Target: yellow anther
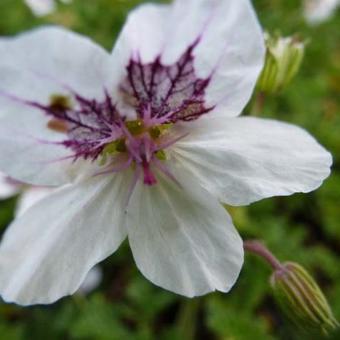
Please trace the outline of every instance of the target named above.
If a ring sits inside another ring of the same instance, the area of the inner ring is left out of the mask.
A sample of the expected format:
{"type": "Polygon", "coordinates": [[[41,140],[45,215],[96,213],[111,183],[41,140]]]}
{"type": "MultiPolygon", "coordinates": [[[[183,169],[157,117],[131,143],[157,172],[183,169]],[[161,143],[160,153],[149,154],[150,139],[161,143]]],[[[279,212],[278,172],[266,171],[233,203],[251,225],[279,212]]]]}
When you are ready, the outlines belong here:
{"type": "Polygon", "coordinates": [[[161,134],[161,131],[159,127],[153,127],[149,129],[149,133],[151,137],[151,138],[155,140],[159,138],[161,134]]]}
{"type": "Polygon", "coordinates": [[[158,150],[156,154],[155,154],[157,158],[158,159],[162,161],[165,161],[167,158],[166,154],[164,150],[159,150],[159,152],[158,150]]]}
{"type": "Polygon", "coordinates": [[[121,153],[126,152],[127,150],[125,142],[125,139],[119,139],[115,141],[106,145],[103,150],[101,154],[101,158],[99,162],[100,165],[105,165],[109,157],[113,155],[118,152],[121,153]]]}
{"type": "Polygon", "coordinates": [[[128,121],[125,123],[126,127],[131,134],[135,136],[138,135],[142,134],[144,131],[144,124],[142,120],[134,120],[132,121],[128,121]]]}

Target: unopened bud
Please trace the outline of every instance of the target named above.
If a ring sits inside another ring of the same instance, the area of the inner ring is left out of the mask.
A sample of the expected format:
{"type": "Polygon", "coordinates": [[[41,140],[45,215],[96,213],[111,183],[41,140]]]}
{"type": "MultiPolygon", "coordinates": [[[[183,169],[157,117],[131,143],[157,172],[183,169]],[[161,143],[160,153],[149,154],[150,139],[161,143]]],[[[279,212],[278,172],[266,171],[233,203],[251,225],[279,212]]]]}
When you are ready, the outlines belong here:
{"type": "Polygon", "coordinates": [[[289,319],[301,329],[307,330],[313,332],[320,332],[326,334],[339,327],[339,324],[333,315],[332,311],[323,293],[315,281],[305,269],[298,264],[291,262],[283,263],[281,268],[276,270],[271,277],[271,283],[276,300],[289,319]]]}
{"type": "Polygon", "coordinates": [[[299,70],[304,56],[304,51],[305,43],[294,37],[281,37],[277,35],[272,36],[265,32],[265,38],[267,50],[266,55],[265,65],[258,82],[258,89],[262,92],[269,94],[276,93],[287,87],[299,70]]]}

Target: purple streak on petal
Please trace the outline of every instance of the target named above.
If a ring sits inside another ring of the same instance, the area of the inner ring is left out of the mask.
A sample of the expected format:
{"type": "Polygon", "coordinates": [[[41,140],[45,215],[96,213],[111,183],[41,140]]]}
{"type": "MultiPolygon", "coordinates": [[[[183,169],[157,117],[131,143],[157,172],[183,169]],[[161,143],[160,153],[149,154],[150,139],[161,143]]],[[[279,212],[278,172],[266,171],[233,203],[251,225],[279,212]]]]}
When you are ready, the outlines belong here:
{"type": "Polygon", "coordinates": [[[134,98],[134,105],[139,118],[147,121],[152,121],[152,124],[174,123],[178,121],[187,121],[194,120],[214,109],[205,105],[205,92],[210,82],[211,78],[201,79],[196,76],[194,65],[194,58],[193,51],[201,39],[197,39],[180,58],[177,62],[169,66],[162,65],[161,56],[157,57],[154,62],[146,64],[142,63],[139,57],[131,59],[127,69],[127,76],[121,85],[121,91],[130,98],[134,98]]]}
{"type": "Polygon", "coordinates": [[[31,101],[24,99],[18,97],[14,95],[1,90],[0,91],[0,96],[7,98],[7,99],[17,103],[20,104],[33,107],[37,107],[37,104],[31,101]]]}
{"type": "Polygon", "coordinates": [[[94,99],[88,99],[83,97],[78,94],[74,94],[75,108],[44,106],[40,106],[47,114],[68,124],[68,139],[63,142],[64,146],[73,150],[84,159],[96,160],[102,152],[106,145],[116,140],[122,136],[119,114],[107,92],[104,101],[100,102],[94,99]]]}

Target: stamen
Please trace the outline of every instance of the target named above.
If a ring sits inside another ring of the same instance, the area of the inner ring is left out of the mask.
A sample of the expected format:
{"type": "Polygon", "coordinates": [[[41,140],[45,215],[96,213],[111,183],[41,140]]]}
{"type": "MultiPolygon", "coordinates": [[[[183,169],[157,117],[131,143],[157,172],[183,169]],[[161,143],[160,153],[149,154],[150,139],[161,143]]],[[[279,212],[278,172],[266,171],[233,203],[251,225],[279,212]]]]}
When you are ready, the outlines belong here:
{"type": "Polygon", "coordinates": [[[51,95],[50,100],[49,108],[53,111],[58,112],[64,112],[64,111],[72,109],[71,99],[67,96],[58,94],[53,94],[55,95],[51,95]]]}
{"type": "Polygon", "coordinates": [[[47,127],[51,130],[62,133],[67,133],[68,131],[68,127],[66,122],[58,119],[52,119],[47,123],[47,127]]]}

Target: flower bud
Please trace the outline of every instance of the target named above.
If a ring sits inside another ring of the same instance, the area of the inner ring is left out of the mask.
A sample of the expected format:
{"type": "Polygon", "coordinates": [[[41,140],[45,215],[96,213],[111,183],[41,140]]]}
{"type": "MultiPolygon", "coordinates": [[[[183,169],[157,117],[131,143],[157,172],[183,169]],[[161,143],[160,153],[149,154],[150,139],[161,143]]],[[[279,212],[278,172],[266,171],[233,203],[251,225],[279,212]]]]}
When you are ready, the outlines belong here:
{"type": "Polygon", "coordinates": [[[301,329],[313,332],[321,332],[326,334],[340,326],[334,317],[331,309],[323,293],[315,281],[303,267],[296,263],[288,262],[283,264],[281,268],[276,270],[271,277],[271,283],[276,300],[289,319],[301,329]]]}
{"type": "Polygon", "coordinates": [[[265,32],[265,38],[267,50],[266,55],[265,65],[259,80],[258,83],[258,89],[263,92],[269,94],[276,93],[287,87],[287,86],[295,76],[299,70],[304,56],[304,49],[305,43],[299,40],[295,37],[281,37],[277,35],[272,36],[265,32]]]}

